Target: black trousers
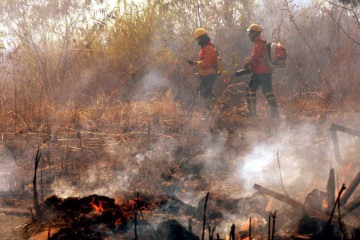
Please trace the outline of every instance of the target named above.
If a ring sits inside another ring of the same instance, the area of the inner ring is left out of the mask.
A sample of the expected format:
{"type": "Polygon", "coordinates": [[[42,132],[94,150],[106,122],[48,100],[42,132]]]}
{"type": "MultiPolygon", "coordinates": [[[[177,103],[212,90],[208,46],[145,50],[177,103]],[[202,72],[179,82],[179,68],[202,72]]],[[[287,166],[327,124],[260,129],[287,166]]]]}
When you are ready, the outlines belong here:
{"type": "Polygon", "coordinates": [[[204,100],[206,108],[210,109],[212,100],[213,100],[214,96],[212,92],[214,82],[216,81],[217,75],[210,75],[208,76],[201,76],[200,79],[199,89],[200,95],[204,100]]]}
{"type": "Polygon", "coordinates": [[[247,98],[248,108],[249,114],[254,115],[256,115],[256,93],[259,87],[261,86],[263,93],[265,96],[270,107],[271,116],[273,117],[277,117],[278,115],[277,104],[273,90],[272,83],[272,75],[271,73],[268,73],[264,74],[252,74],[252,76],[247,88],[247,98]]]}

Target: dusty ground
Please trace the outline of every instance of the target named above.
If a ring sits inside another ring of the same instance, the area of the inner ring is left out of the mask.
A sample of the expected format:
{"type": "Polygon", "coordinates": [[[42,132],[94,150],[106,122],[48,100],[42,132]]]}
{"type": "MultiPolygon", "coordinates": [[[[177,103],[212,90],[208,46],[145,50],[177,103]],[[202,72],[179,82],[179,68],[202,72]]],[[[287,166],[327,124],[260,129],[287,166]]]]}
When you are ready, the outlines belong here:
{"type": "Polygon", "coordinates": [[[14,199],[13,202],[8,202],[0,201],[0,220],[1,224],[0,225],[0,239],[5,240],[17,240],[23,239],[21,235],[22,228],[26,222],[28,222],[31,217],[30,211],[28,207],[31,207],[31,201],[27,200],[28,201],[21,201],[14,199]]]}

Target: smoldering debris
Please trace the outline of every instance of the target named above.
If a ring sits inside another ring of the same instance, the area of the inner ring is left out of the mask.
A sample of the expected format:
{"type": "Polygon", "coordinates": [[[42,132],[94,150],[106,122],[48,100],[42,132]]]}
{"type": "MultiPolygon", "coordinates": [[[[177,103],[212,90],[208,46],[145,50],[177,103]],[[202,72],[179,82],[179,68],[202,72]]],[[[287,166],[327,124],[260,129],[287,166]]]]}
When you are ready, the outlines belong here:
{"type": "MultiPolygon", "coordinates": [[[[126,239],[133,237],[135,227],[139,229],[139,236],[144,236],[144,232],[150,236],[155,235],[165,236],[180,232],[185,236],[195,236],[182,228],[180,224],[173,222],[160,222],[159,232],[149,221],[147,216],[151,213],[155,213],[159,216],[166,214],[175,217],[180,215],[182,217],[194,214],[195,208],[188,205],[175,198],[167,196],[163,196],[157,197],[149,195],[140,195],[130,198],[130,193],[124,193],[122,200],[110,198],[105,196],[94,195],[78,198],[60,198],[54,195],[46,199],[40,208],[43,212],[41,220],[31,220],[24,228],[23,234],[27,239],[43,231],[51,231],[48,229],[59,229],[50,239],[103,239],[106,237],[122,237],[126,239]]],[[[152,239],[159,239],[154,236],[152,239]]]]}

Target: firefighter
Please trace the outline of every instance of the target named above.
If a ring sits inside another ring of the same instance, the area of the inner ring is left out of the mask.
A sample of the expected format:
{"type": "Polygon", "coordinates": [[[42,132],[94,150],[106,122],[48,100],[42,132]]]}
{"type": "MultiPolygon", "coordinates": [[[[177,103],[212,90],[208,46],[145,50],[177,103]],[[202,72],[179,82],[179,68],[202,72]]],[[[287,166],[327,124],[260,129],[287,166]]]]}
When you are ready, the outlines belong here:
{"type": "Polygon", "coordinates": [[[253,43],[252,53],[251,57],[247,59],[243,69],[234,73],[235,76],[239,76],[248,73],[252,73],[251,79],[247,87],[247,95],[248,117],[256,117],[256,93],[260,85],[264,94],[267,100],[268,104],[270,108],[270,113],[272,118],[279,118],[277,104],[273,90],[272,83],[272,77],[273,69],[268,66],[267,62],[266,45],[266,41],[262,37],[261,33],[263,29],[260,25],[256,24],[252,24],[247,28],[247,33],[249,38],[253,43]]]}
{"type": "Polygon", "coordinates": [[[215,47],[212,43],[210,38],[207,32],[204,28],[198,28],[194,30],[193,35],[194,38],[201,47],[199,54],[198,61],[190,60],[186,61],[192,66],[198,66],[198,72],[200,79],[199,89],[200,95],[204,100],[206,108],[209,110],[211,108],[211,104],[214,97],[213,92],[212,94],[213,85],[217,78],[217,51],[215,47]]]}

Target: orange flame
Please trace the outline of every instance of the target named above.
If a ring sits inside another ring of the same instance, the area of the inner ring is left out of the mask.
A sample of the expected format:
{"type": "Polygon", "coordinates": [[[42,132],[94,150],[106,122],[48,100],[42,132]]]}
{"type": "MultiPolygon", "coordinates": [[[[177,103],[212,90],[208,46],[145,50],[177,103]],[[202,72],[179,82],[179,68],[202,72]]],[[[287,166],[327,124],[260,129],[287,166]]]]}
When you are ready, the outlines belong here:
{"type": "Polygon", "coordinates": [[[249,230],[249,225],[247,224],[243,226],[242,226],[240,230],[241,231],[243,231],[244,232],[249,230]]]}
{"type": "Polygon", "coordinates": [[[121,218],[117,218],[119,219],[116,219],[114,223],[116,227],[121,223],[121,218]]]}
{"type": "MultiPolygon", "coordinates": [[[[251,225],[252,229],[257,228],[260,224],[260,220],[257,218],[252,218],[251,221],[251,225]]],[[[249,220],[245,221],[241,224],[242,226],[240,230],[240,231],[244,232],[249,230],[249,221],[247,221],[249,220]]]]}
{"type": "Polygon", "coordinates": [[[322,202],[322,209],[326,210],[327,208],[328,210],[329,205],[327,201],[327,199],[324,199],[322,202]]]}
{"type": "Polygon", "coordinates": [[[271,198],[266,207],[266,211],[269,212],[273,209],[273,205],[272,200],[271,198]]]}
{"type": "Polygon", "coordinates": [[[94,203],[93,204],[94,198],[91,203],[90,203],[93,208],[95,209],[96,213],[102,213],[104,210],[102,205],[102,201],[99,201],[99,206],[94,203]]]}

